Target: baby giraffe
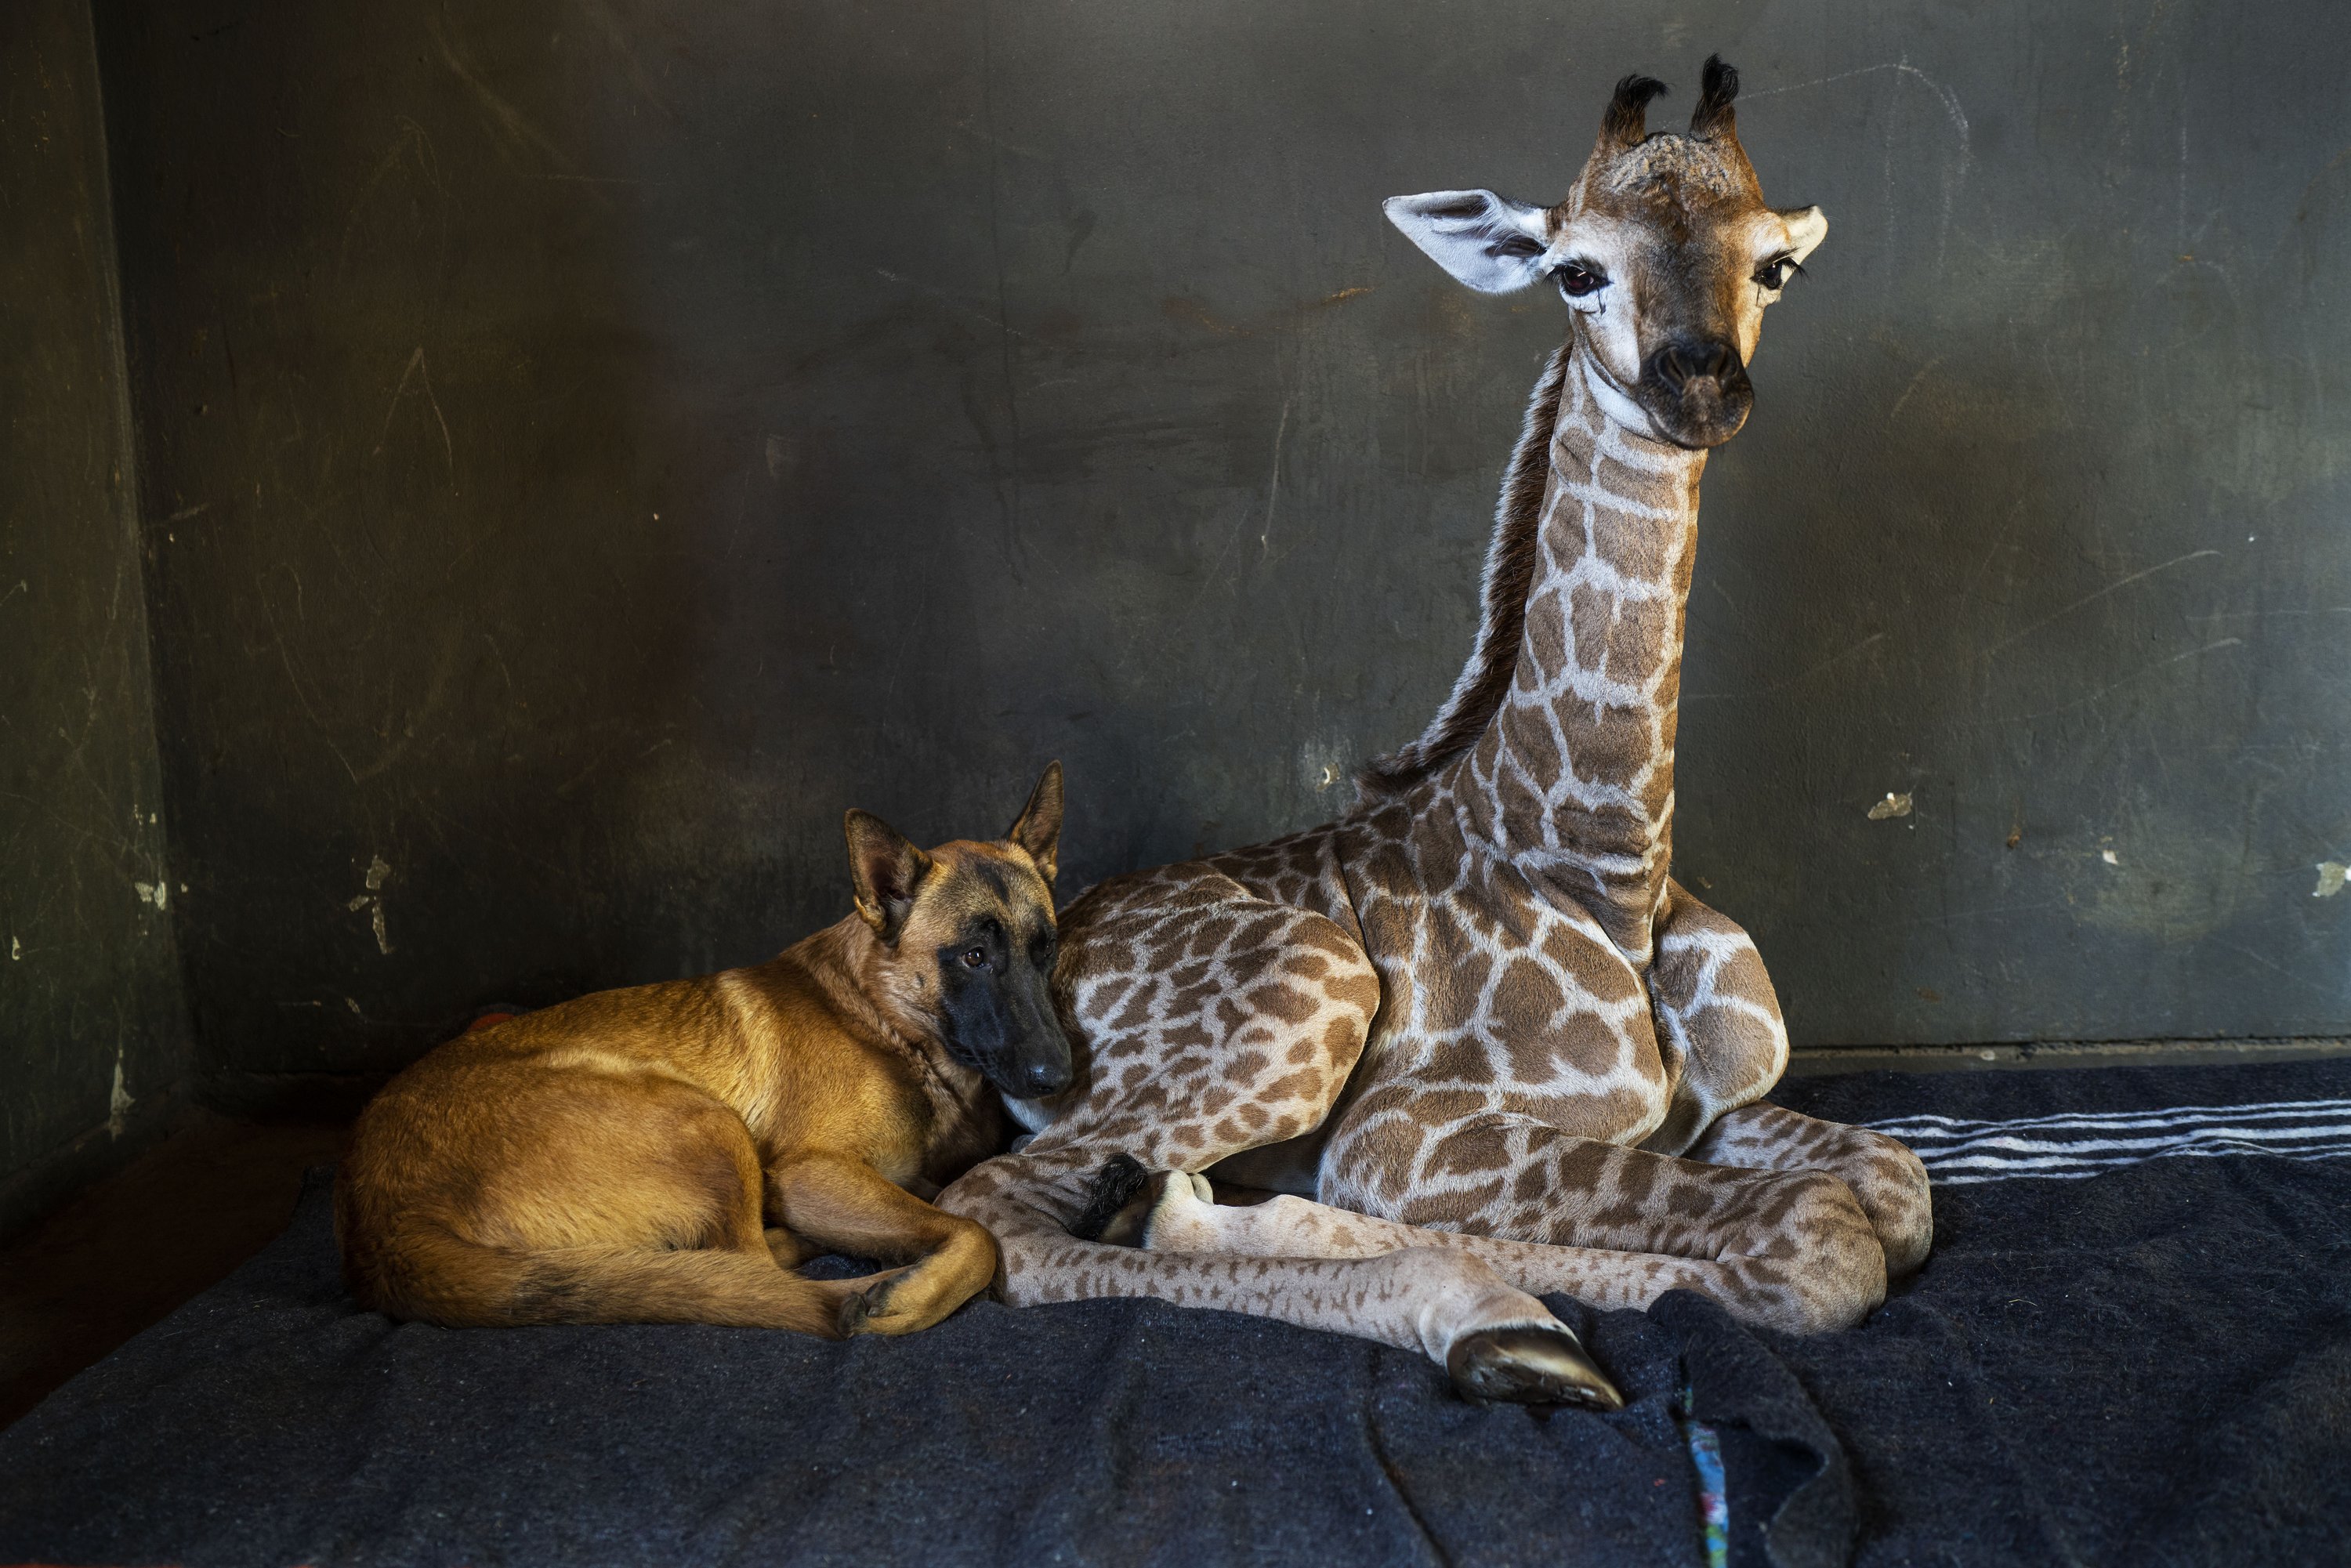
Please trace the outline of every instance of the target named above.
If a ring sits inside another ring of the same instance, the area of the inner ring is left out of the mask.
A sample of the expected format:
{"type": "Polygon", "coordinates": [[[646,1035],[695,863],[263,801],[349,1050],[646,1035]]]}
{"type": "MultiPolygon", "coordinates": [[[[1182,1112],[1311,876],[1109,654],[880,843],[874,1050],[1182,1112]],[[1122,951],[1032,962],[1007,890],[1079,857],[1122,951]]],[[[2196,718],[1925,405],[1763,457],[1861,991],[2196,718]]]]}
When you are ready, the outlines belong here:
{"type": "Polygon", "coordinates": [[[1070,1083],[1071,1051],[1048,990],[1057,944],[1052,894],[1061,810],[1061,768],[1052,764],[1003,839],[919,850],[876,818],[853,810],[845,818],[855,913],[762,964],[710,976],[594,994],[467,1034],[432,1051],[390,1082],[362,1114],[337,1182],[336,1220],[348,1282],[360,1301],[393,1316],[459,1326],[568,1322],[689,1322],[788,1329],[828,1337],[914,1332],[938,1321],[991,1281],[998,1258],[987,1230],[923,1200],[1005,1141],[1001,1094],[1050,1097],[1070,1083]],[[827,1249],[901,1266],[861,1279],[819,1281],[791,1272],[804,1256],[827,1249]]]}
{"type": "Polygon", "coordinates": [[[1921,1165],[1894,1140],[1763,1103],[1788,1054],[1779,1006],[1753,943],[1669,875],[1677,697],[1702,467],[1746,421],[1761,319],[1826,233],[1818,209],[1768,206],[1734,129],[1735,72],[1714,59],[1686,133],[1646,133],[1645,108],[1664,88],[1637,75],[1619,82],[1580,179],[1550,207],[1468,189],[1391,200],[1387,215],[1421,250],[1473,290],[1554,287],[1567,306],[1566,340],[1540,377],[1507,477],[1487,559],[1481,626],[1460,680],[1419,739],[1370,767],[1345,817],[1282,840],[1110,880],[1066,910],[1056,988],[1079,1051],[1077,1087],[1015,1113],[1039,1131],[1023,1151],[979,1166],[940,1199],[996,1232],[1012,1302],[1131,1294],[1261,1314],[1425,1350],[1477,1396],[1613,1405],[1618,1395],[1535,1294],[1556,1291],[1600,1307],[1643,1307],[1677,1287],[1705,1293],[1747,1321],[1804,1333],[1854,1324],[1926,1256],[1932,1226],[1921,1165]],[[1141,1250],[1102,1244],[1104,1225],[1144,1169],[1158,1173],[1141,1250]],[[1247,1208],[1203,1201],[1208,1174],[1289,1195],[1247,1208]]]}

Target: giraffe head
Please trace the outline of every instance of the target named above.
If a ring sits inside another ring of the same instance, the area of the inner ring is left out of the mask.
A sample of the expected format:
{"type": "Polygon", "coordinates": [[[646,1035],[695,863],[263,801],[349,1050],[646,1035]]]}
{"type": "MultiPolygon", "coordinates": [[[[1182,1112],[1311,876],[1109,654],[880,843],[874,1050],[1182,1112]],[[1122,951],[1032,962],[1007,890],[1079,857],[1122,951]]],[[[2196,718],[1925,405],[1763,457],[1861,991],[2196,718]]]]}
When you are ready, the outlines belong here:
{"type": "Polygon", "coordinates": [[[1738,88],[1737,72],[1715,57],[1705,67],[1701,94],[1687,132],[1646,132],[1646,107],[1667,88],[1654,78],[1630,75],[1617,84],[1594,149],[1568,197],[1551,208],[1528,204],[1480,189],[1390,198],[1384,211],[1404,233],[1463,284],[1484,292],[1507,292],[1551,278],[1574,313],[1572,331],[1585,348],[1593,391],[1612,418],[1635,431],[1692,449],[1717,446],[1739,432],[1753,401],[1746,369],[1757,344],[1762,314],[1826,233],[1818,207],[1771,209],[1738,139],[1731,103],[1738,88]]]}

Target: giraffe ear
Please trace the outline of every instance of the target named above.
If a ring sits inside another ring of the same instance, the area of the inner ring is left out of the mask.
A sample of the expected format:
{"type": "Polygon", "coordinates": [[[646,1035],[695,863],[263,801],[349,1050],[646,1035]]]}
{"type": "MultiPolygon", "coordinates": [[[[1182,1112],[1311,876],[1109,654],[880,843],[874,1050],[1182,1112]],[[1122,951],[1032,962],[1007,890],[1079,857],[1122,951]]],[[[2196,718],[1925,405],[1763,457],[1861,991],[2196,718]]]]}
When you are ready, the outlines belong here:
{"type": "Polygon", "coordinates": [[[1504,293],[1525,287],[1542,277],[1550,242],[1547,209],[1510,200],[1483,189],[1443,192],[1390,198],[1383,205],[1387,216],[1412,242],[1462,284],[1481,292],[1504,293]]]}
{"type": "Polygon", "coordinates": [[[1825,235],[1828,223],[1818,205],[1800,209],[1783,209],[1776,214],[1788,230],[1791,256],[1800,265],[1816,249],[1825,235]]]}

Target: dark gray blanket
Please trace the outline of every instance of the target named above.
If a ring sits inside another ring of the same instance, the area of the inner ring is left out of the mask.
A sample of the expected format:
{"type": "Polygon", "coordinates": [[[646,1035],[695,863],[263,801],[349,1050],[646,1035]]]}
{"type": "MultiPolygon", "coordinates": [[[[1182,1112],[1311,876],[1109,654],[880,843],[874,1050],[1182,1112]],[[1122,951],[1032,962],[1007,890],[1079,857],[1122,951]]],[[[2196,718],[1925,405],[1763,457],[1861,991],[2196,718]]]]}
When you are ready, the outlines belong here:
{"type": "Polygon", "coordinates": [[[828,1344],[778,1333],[690,1327],[441,1331],[356,1312],[339,1291],[324,1184],[315,1179],[287,1233],[238,1273],[77,1379],[0,1437],[0,1562],[238,1563],[1705,1563],[1698,1450],[1719,1452],[1728,1479],[1729,1561],[1812,1563],[2291,1563],[2341,1561],[2351,1492],[2351,1061],[2267,1067],[1850,1077],[1783,1085],[1782,1102],[1849,1121],[1909,1118],[1938,1174],[1938,1249],[1922,1276],[1856,1332],[1802,1340],[1744,1331],[1698,1298],[1675,1294],[1648,1313],[1591,1314],[1560,1302],[1633,1401],[1615,1416],[1467,1406],[1420,1356],[1221,1313],[1109,1301],[1017,1312],[984,1301],[913,1339],[828,1344]]]}

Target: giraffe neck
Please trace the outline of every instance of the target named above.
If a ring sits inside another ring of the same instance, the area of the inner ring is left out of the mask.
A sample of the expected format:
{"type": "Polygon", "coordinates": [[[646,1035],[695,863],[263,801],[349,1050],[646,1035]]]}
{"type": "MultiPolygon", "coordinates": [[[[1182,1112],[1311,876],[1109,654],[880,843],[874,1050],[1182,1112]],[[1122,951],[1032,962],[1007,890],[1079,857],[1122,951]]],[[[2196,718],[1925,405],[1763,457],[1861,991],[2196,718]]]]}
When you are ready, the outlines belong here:
{"type": "Polygon", "coordinates": [[[1513,679],[1478,741],[1453,764],[1451,784],[1475,839],[1549,895],[1570,897],[1589,909],[1628,958],[1646,964],[1670,856],[1674,753],[1686,604],[1696,549],[1698,481],[1706,457],[1634,432],[1609,417],[1578,333],[1562,378],[1513,679]]]}

